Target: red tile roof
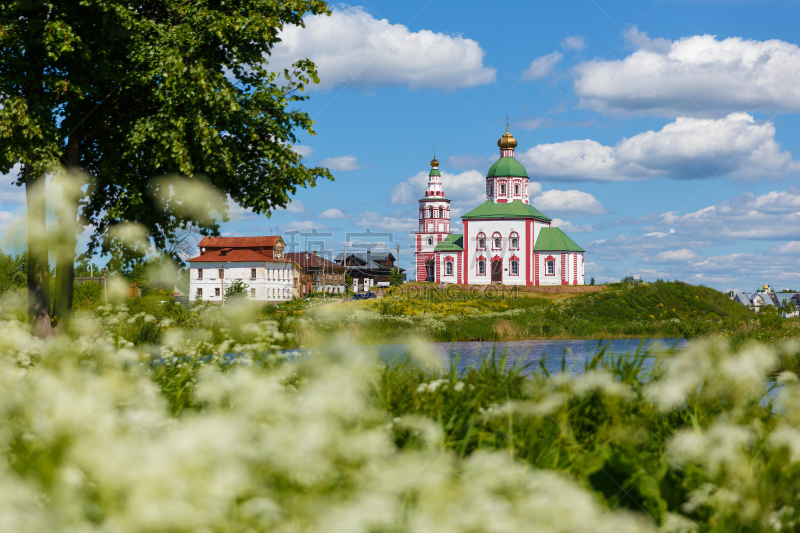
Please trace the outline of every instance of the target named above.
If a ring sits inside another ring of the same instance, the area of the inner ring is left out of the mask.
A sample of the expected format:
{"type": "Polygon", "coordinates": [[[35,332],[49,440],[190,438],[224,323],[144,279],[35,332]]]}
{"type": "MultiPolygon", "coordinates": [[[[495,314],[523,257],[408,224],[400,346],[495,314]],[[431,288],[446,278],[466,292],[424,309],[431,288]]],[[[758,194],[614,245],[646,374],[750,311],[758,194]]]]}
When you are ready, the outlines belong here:
{"type": "Polygon", "coordinates": [[[205,236],[198,245],[201,248],[246,248],[273,247],[279,242],[283,243],[281,236],[240,237],[211,237],[205,236]]]}
{"type": "Polygon", "coordinates": [[[208,251],[195,258],[188,259],[189,262],[200,262],[204,261],[219,262],[253,262],[276,261],[273,256],[272,250],[263,250],[259,251],[243,249],[232,249],[226,253],[222,250],[208,251]]]}

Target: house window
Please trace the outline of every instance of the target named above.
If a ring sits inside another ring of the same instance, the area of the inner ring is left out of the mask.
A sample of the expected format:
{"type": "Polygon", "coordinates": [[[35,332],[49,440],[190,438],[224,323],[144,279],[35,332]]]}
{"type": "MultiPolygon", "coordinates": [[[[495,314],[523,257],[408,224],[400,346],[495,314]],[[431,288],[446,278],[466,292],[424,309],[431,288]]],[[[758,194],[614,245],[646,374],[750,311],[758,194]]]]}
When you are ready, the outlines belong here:
{"type": "Polygon", "coordinates": [[[478,275],[485,275],[486,271],[485,265],[486,267],[485,261],[481,260],[482,261],[478,261],[478,275]]]}
{"type": "Polygon", "coordinates": [[[491,184],[489,187],[489,195],[492,196],[493,196],[493,187],[491,184]]]}
{"type": "Polygon", "coordinates": [[[445,273],[448,277],[453,275],[453,265],[452,261],[447,261],[445,264],[445,273]]]}
{"type": "Polygon", "coordinates": [[[486,246],[486,242],[484,233],[479,233],[477,239],[477,249],[480,250],[485,250],[486,246]]]}
{"type": "Polygon", "coordinates": [[[220,288],[215,288],[215,296],[219,297],[221,293],[220,292],[220,288]]]}
{"type": "Polygon", "coordinates": [[[430,207],[429,210],[429,218],[433,218],[434,216],[434,211],[433,207],[430,207]]]}
{"type": "Polygon", "coordinates": [[[496,232],[493,235],[493,250],[497,250],[501,249],[502,245],[502,239],[500,234],[496,232]]]}
{"type": "Polygon", "coordinates": [[[202,288],[198,288],[196,293],[198,297],[202,297],[202,288]]]}
{"type": "Polygon", "coordinates": [[[251,268],[251,274],[250,279],[256,279],[256,268],[251,268]]]}
{"type": "Polygon", "coordinates": [[[510,238],[510,248],[513,249],[519,249],[519,238],[517,232],[512,232],[510,238]]]}
{"type": "Polygon", "coordinates": [[[197,269],[197,279],[203,279],[203,269],[197,269]]]}
{"type": "Polygon", "coordinates": [[[433,243],[433,239],[430,237],[427,238],[427,243],[428,245],[432,245],[433,243]]]}
{"type": "Polygon", "coordinates": [[[546,269],[547,275],[555,275],[555,261],[553,260],[549,260],[547,261],[546,262],[546,269]]]}
{"type": "Polygon", "coordinates": [[[514,193],[515,195],[519,195],[519,185],[517,184],[515,184],[514,189],[514,193]]]}
{"type": "Polygon", "coordinates": [[[500,187],[500,195],[505,195],[505,184],[501,184],[500,187]]]}
{"type": "Polygon", "coordinates": [[[250,291],[250,296],[254,298],[255,298],[256,294],[256,290],[255,288],[251,288],[250,291]]]}
{"type": "Polygon", "coordinates": [[[439,218],[444,218],[444,210],[441,206],[439,209],[439,218]]]}
{"type": "Polygon", "coordinates": [[[518,261],[514,260],[513,259],[510,263],[511,274],[514,275],[518,275],[519,271],[519,265],[518,261]]]}
{"type": "Polygon", "coordinates": [[[223,279],[224,277],[224,269],[218,269],[218,273],[219,279],[223,279]]]}

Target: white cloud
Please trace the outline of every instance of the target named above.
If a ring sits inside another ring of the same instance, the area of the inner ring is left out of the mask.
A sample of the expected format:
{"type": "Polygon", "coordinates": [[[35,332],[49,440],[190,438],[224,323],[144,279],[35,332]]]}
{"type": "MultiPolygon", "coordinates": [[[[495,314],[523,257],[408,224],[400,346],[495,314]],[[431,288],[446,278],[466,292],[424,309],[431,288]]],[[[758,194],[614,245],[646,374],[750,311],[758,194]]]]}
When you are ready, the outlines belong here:
{"type": "Polygon", "coordinates": [[[757,197],[751,192],[745,193],[728,201],[720,203],[716,208],[723,213],[741,213],[747,211],[757,211],[763,213],[780,214],[791,213],[800,211],[800,193],[792,190],[780,192],[774,191],[757,197]]]}
{"type": "Polygon", "coordinates": [[[347,214],[338,209],[332,208],[321,213],[318,218],[322,219],[335,220],[348,218],[347,214]]]}
{"type": "MultiPolygon", "coordinates": [[[[297,200],[291,200],[285,208],[279,208],[275,210],[276,213],[281,212],[286,212],[296,214],[304,213],[308,210],[305,205],[301,202],[297,200]]],[[[240,208],[238,209],[248,214],[247,216],[241,218],[252,218],[249,215],[258,216],[253,214],[248,211],[245,211],[240,208]]]]}
{"type": "Polygon", "coordinates": [[[576,190],[549,190],[542,193],[530,202],[545,214],[552,213],[564,214],[570,216],[579,216],[602,215],[607,213],[602,204],[591,194],[576,190]]]}
{"type": "Polygon", "coordinates": [[[313,221],[293,221],[279,226],[280,233],[288,231],[297,230],[306,231],[314,229],[321,231],[325,230],[329,227],[324,224],[319,224],[313,221]]]}
{"type": "Polygon", "coordinates": [[[21,166],[18,162],[11,170],[8,174],[0,175],[0,206],[19,205],[24,205],[26,202],[24,186],[19,186],[12,184],[17,181],[21,166]]]}
{"type": "MultiPolygon", "coordinates": [[[[485,175],[475,170],[468,170],[458,174],[454,174],[446,172],[441,172],[441,178],[445,197],[451,200],[451,204],[454,209],[471,209],[486,201],[486,188],[485,175]]],[[[428,183],[428,171],[420,171],[409,179],[396,185],[391,194],[391,205],[411,205],[424,196],[428,183]]],[[[530,183],[529,188],[530,195],[537,193],[542,189],[538,183],[530,183]]]]}
{"type": "Polygon", "coordinates": [[[517,156],[526,166],[530,174],[561,181],[602,181],[609,182],[664,177],[678,180],[699,179],[728,176],[739,180],[748,180],[766,177],[777,180],[800,171],[800,164],[774,140],[775,128],[771,122],[758,123],[747,113],[735,113],[721,119],[701,119],[682,117],[656,131],[647,131],[622,140],[615,146],[605,146],[590,139],[538,145],[517,156]]]}
{"type": "Polygon", "coordinates": [[[587,224],[580,226],[576,225],[569,221],[556,218],[552,220],[551,224],[553,227],[557,227],[561,229],[566,233],[588,233],[596,231],[591,225],[587,224]]]}
{"type": "Polygon", "coordinates": [[[523,73],[523,79],[531,81],[547,77],[552,71],[556,64],[560,62],[564,55],[559,52],[555,51],[550,54],[534,59],[529,66],[523,73]]]}
{"type": "Polygon", "coordinates": [[[800,256],[800,241],[791,241],[781,245],[773,247],[769,250],[771,254],[772,253],[783,255],[791,255],[800,256]]]}
{"type": "Polygon", "coordinates": [[[372,211],[368,211],[363,213],[358,217],[356,222],[358,226],[372,230],[397,232],[401,235],[409,232],[418,229],[418,219],[409,217],[391,216],[386,216],[372,211]]]}
{"type": "Polygon", "coordinates": [[[583,63],[575,67],[574,91],[580,98],[580,106],[609,114],[630,115],[652,115],[672,117],[689,115],[720,116],[735,111],[800,112],[800,46],[778,40],[756,41],[735,37],[719,40],[713,35],[701,35],[684,38],[674,42],[664,39],[651,39],[634,27],[625,34],[628,40],[637,50],[623,60],[596,60],[583,63]]]}
{"type": "Polygon", "coordinates": [[[305,158],[309,157],[315,151],[312,147],[305,145],[292,145],[291,150],[305,158]]]}
{"type": "Polygon", "coordinates": [[[268,59],[272,68],[285,68],[300,59],[309,58],[318,66],[320,84],[310,88],[327,89],[346,85],[361,89],[389,86],[407,86],[411,89],[432,88],[447,91],[495,82],[496,70],[483,65],[484,51],[476,41],[457,35],[448,35],[427,30],[412,32],[400,24],[391,24],[385,19],[375,19],[361,7],[335,7],[331,15],[310,16],[304,19],[307,28],[288,26],[280,34],[281,41],[268,59]]]}
{"type": "Polygon", "coordinates": [[[346,156],[331,157],[323,159],[320,163],[320,165],[334,171],[354,171],[362,168],[366,165],[357,161],[357,156],[348,155],[346,156]]]}
{"type": "Polygon", "coordinates": [[[578,35],[566,37],[561,43],[561,47],[566,50],[582,51],[586,45],[584,36],[578,35]]]}
{"type": "Polygon", "coordinates": [[[696,261],[700,259],[700,256],[694,251],[687,249],[680,249],[678,250],[670,250],[662,252],[653,256],[648,257],[644,259],[645,263],[667,264],[678,263],[687,263],[696,261]]]}

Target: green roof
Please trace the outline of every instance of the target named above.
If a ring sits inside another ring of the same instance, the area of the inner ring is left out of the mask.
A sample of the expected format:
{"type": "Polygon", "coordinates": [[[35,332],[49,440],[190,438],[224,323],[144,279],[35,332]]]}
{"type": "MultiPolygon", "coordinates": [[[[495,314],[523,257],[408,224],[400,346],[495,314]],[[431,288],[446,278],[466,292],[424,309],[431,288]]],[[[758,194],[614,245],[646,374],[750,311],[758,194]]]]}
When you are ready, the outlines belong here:
{"type": "Polygon", "coordinates": [[[541,228],[535,243],[534,250],[538,252],[555,251],[584,252],[585,251],[567,236],[560,228],[555,227],[541,228]]]}
{"type": "Polygon", "coordinates": [[[439,252],[456,251],[463,251],[463,235],[457,234],[450,234],[436,246],[434,251],[439,252]]]}
{"type": "Polygon", "coordinates": [[[552,220],[532,206],[524,203],[519,200],[515,200],[509,203],[496,203],[489,200],[461,217],[463,219],[510,218],[535,218],[546,221],[552,220]]]}
{"type": "Polygon", "coordinates": [[[441,176],[441,175],[438,169],[434,168],[432,168],[429,174],[429,176],[441,176]]]}
{"type": "Polygon", "coordinates": [[[426,197],[419,200],[420,201],[437,201],[447,202],[451,201],[447,199],[442,197],[426,197]]]}
{"type": "Polygon", "coordinates": [[[528,173],[522,164],[517,161],[513,156],[505,156],[497,160],[490,168],[487,174],[487,177],[528,177],[528,173]]]}

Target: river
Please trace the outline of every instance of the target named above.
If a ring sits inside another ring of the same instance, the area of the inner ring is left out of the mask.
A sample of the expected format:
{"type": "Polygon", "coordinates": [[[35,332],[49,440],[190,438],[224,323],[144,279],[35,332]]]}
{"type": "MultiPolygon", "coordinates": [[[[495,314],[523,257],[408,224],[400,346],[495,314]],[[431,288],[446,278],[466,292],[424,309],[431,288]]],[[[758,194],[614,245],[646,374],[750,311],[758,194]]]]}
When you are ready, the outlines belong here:
{"type": "MultiPolygon", "coordinates": [[[[509,368],[519,365],[527,365],[528,371],[538,371],[542,360],[549,373],[561,372],[563,359],[568,372],[583,373],[586,363],[596,354],[599,347],[608,345],[607,353],[635,353],[643,339],[607,339],[605,340],[527,340],[518,341],[429,343],[439,354],[447,366],[453,353],[458,355],[458,367],[460,371],[472,366],[480,366],[482,360],[490,356],[494,348],[498,361],[505,351],[509,368]]],[[[662,339],[644,339],[644,347],[651,350],[660,347],[670,349],[684,349],[687,345],[687,340],[680,338],[666,338],[662,339]]],[[[408,345],[400,344],[377,345],[381,357],[388,360],[407,355],[408,345]]],[[[647,360],[644,366],[649,367],[655,359],[647,360]]]]}

